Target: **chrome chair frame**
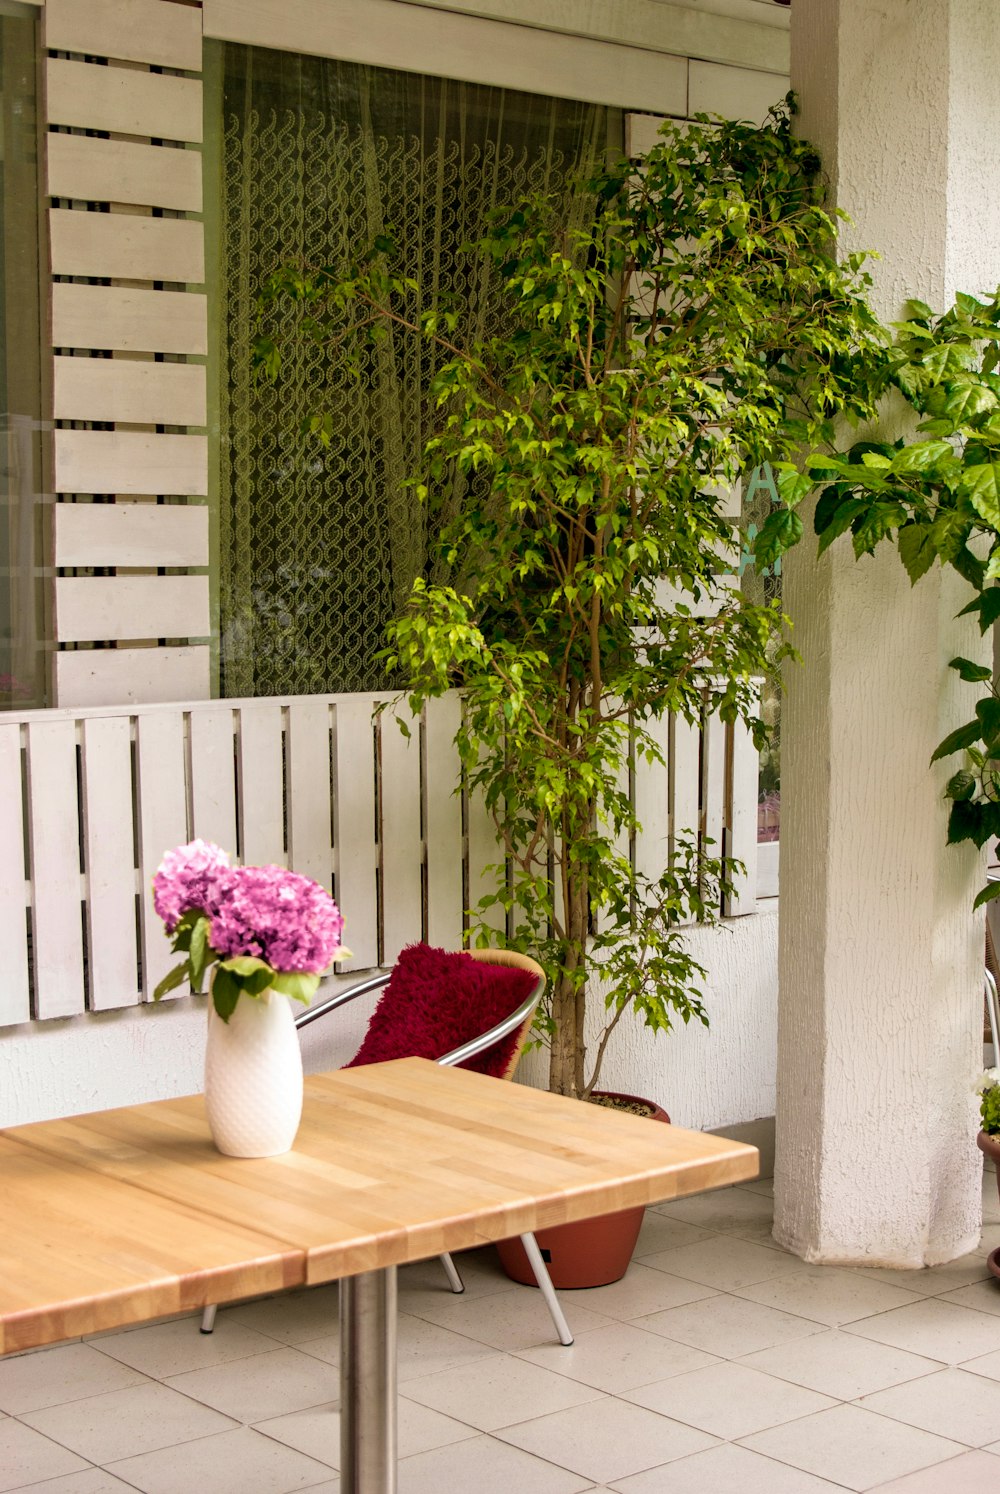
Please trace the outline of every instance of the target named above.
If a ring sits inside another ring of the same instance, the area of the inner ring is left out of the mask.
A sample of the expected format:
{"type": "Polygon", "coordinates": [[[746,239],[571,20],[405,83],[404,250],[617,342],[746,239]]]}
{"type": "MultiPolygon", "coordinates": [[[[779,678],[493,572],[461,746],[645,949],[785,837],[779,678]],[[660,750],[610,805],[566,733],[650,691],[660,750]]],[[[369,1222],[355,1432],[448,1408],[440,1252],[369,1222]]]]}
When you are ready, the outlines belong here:
{"type": "MultiPolygon", "coordinates": [[[[512,1012],[486,1032],[468,1041],[435,1061],[442,1066],[455,1066],[477,1056],[522,1026],[531,1018],[544,992],[544,979],[539,979],[529,996],[512,1012]]],[[[528,1233],[519,1236],[560,1341],[565,1346],[571,1346],[574,1341],[534,1234],[528,1233]]],[[[302,1029],[364,995],[383,988],[391,978],[392,970],[362,981],[308,1009],[296,1018],[295,1028],[302,1029]]],[[[457,1294],[464,1292],[464,1284],[450,1254],[444,1253],[439,1258],[452,1291],[457,1294]]],[[[217,1310],[217,1304],[210,1304],[203,1309],[201,1333],[213,1332],[217,1310]]]]}

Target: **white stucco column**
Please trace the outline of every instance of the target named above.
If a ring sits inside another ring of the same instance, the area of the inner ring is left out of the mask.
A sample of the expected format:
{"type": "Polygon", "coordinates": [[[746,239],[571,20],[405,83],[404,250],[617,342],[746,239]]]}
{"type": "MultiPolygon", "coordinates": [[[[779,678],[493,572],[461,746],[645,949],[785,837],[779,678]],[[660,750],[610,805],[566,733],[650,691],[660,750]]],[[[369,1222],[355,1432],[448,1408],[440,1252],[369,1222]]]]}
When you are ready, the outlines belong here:
{"type": "MultiPolygon", "coordinates": [[[[818,562],[810,539],[788,560],[785,597],[805,665],[790,670],[783,728],[779,1026],[775,1235],[807,1260],[919,1266],[944,1261],[977,1246],[980,1167],[971,1081],[981,1062],[982,917],[970,912],[983,864],[970,848],[947,847],[943,786],[953,767],[927,764],[939,739],[969,717],[977,692],[945,667],[952,656],[984,654],[977,629],[953,616],[973,593],[954,573],[935,571],[912,589],[894,549],[857,563],[846,538],[818,562]]],[[[970,0],[807,0],[792,11],[792,81],[801,103],[800,132],[820,147],[834,202],[854,218],[842,246],[876,248],[874,303],[883,319],[896,319],[907,296],[944,310],[957,290],[985,291],[1000,281],[1000,14],[970,0]]]]}

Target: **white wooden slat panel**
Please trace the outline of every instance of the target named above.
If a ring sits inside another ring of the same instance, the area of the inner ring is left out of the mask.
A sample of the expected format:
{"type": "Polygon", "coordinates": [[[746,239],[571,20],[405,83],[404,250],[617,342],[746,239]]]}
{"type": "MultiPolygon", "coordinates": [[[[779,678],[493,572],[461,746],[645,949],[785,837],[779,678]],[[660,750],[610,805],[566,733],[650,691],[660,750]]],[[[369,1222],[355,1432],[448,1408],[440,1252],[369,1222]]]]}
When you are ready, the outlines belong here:
{"type": "Polygon", "coordinates": [[[630,112],[625,114],[625,151],[630,160],[636,160],[646,155],[659,142],[659,132],[665,117],[661,114],[654,115],[630,112]]]}
{"type": "Polygon", "coordinates": [[[57,706],[88,707],[207,700],[210,696],[210,650],[208,646],[177,646],[122,649],[93,649],[57,652],[55,656],[55,692],[57,706]]]}
{"type": "Polygon", "coordinates": [[[205,275],[203,224],[192,220],[155,218],[126,213],[103,213],[54,208],[49,210],[50,258],[52,274],[101,277],[128,280],[203,283],[205,275]]]}
{"type": "Polygon", "coordinates": [[[4,952],[4,972],[0,992],[0,1027],[30,1020],[30,1009],[22,810],[20,725],[15,722],[0,725],[0,947],[4,952]]]}
{"type": "MultiPolygon", "coordinates": [[[[145,1000],[151,1000],[155,986],[178,960],[171,954],[164,927],[153,906],[151,891],[152,879],[165,853],[188,841],[183,714],[178,710],[137,715],[136,725],[136,767],[139,828],[140,912],[145,1000]]],[[[173,995],[185,995],[188,988],[181,986],[173,995]]]]}
{"type": "Polygon", "coordinates": [[[671,719],[672,804],[671,809],[671,858],[675,855],[678,842],[683,839],[697,844],[700,812],[700,731],[678,715],[671,719]]]}
{"type": "Polygon", "coordinates": [[[208,578],[204,576],[60,577],[54,582],[55,598],[56,636],[60,642],[155,638],[207,637],[210,633],[208,578]]]}
{"type": "Polygon", "coordinates": [[[82,723],[82,763],[84,859],[87,876],[87,916],[90,1004],[92,1010],[112,1009],[139,1003],[136,914],[136,882],[130,717],[124,716],[88,719],[82,723]]]}
{"type": "Polygon", "coordinates": [[[504,24],[474,16],[434,12],[388,0],[328,0],[320,7],[312,0],[205,0],[203,7],[204,36],[524,90],[545,95],[683,115],[687,107],[687,59],[628,45],[607,44],[590,38],[504,24]]]}
{"type": "Polygon", "coordinates": [[[702,113],[716,114],[728,119],[745,120],[758,125],[763,123],[771,107],[782,100],[790,85],[788,76],[702,61],[692,59],[689,65],[689,114],[702,113]]]}
{"type": "Polygon", "coordinates": [[[79,852],[79,814],[75,722],[63,719],[31,722],[27,729],[29,825],[32,892],[32,918],[36,1016],[45,1019],[69,1016],[85,1010],[81,874],[79,852]]]}
{"type": "Polygon", "coordinates": [[[48,123],[81,128],[99,129],[121,134],[189,142],[202,141],[202,81],[155,74],[140,70],[50,58],[46,63],[48,123]]]}
{"type": "Polygon", "coordinates": [[[272,700],[241,707],[239,718],[239,798],[241,817],[241,858],[244,865],[285,865],[283,727],[282,706],[272,700]]]}
{"type": "Polygon", "coordinates": [[[425,709],[424,743],[425,759],[425,819],[427,910],[427,939],[432,946],[458,950],[463,933],[462,800],[457,788],[460,780],[458,756],[454,741],[461,719],[461,704],[456,692],[428,702],[425,709]]]}
{"type": "Polygon", "coordinates": [[[108,349],[113,351],[156,352],[203,355],[207,352],[207,297],[201,293],[162,291],[56,283],[51,286],[52,342],[58,348],[108,349]]]}
{"type": "Polygon", "coordinates": [[[381,719],[381,894],[383,914],[381,965],[388,966],[394,963],[404,946],[422,938],[422,879],[420,733],[420,723],[401,705],[397,712],[411,733],[407,739],[400,730],[396,712],[386,712],[381,719]]]}
{"type": "Polygon", "coordinates": [[[165,3],[161,0],[45,0],[45,46],[51,49],[124,59],[191,71],[199,71],[201,67],[201,29],[199,11],[183,5],[165,3]]]}
{"type": "Polygon", "coordinates": [[[54,434],[55,491],[60,493],[147,494],[170,496],[206,496],[208,485],[208,451],[207,436],[121,431],[56,430],[54,434]]]}
{"type": "Polygon", "coordinates": [[[332,886],[333,865],[331,787],[331,725],[330,708],[327,700],[304,697],[289,704],[287,711],[288,834],[289,838],[288,864],[293,870],[318,882],[329,891],[332,886]]]}
{"type": "Polygon", "coordinates": [[[636,872],[655,881],[667,868],[669,861],[670,802],[669,791],[669,717],[646,722],[646,729],[659,748],[663,761],[650,763],[638,751],[635,758],[633,800],[636,819],[641,828],[636,834],[635,853],[636,872]]]}
{"type": "Polygon", "coordinates": [[[703,736],[702,765],[703,827],[705,836],[713,843],[707,847],[708,854],[717,858],[722,854],[726,801],[726,773],[727,729],[715,714],[706,718],[703,736]]]}
{"type": "Polygon", "coordinates": [[[482,912],[475,912],[480,899],[501,890],[500,874],[487,868],[500,866],[504,858],[494,821],[486,807],[483,794],[479,791],[467,793],[468,876],[469,906],[472,924],[493,930],[503,939],[506,935],[506,912],[502,905],[497,904],[482,912]]]}
{"type": "Polygon", "coordinates": [[[759,756],[747,727],[738,721],[732,727],[729,827],[726,843],[726,853],[744,864],[746,871],[734,878],[734,894],[726,900],[724,910],[727,916],[743,916],[757,912],[757,805],[759,770],[759,756]]]}
{"type": "Polygon", "coordinates": [[[221,705],[192,710],[189,716],[192,836],[217,844],[234,859],[237,845],[236,798],[236,755],[235,714],[232,706],[221,705]]]}
{"type": "Polygon", "coordinates": [[[46,135],[47,193],[50,197],[92,202],[120,203],[194,212],[202,212],[202,157],[198,150],[140,144],[126,141],[51,132],[46,135]]]}
{"type": "MultiPolygon", "coordinates": [[[[622,755],[618,771],[615,776],[615,786],[624,796],[630,805],[634,805],[633,795],[632,750],[632,741],[624,738],[620,743],[622,755]]],[[[627,827],[623,826],[613,837],[614,850],[627,864],[632,860],[631,834],[627,827]]],[[[605,932],[607,925],[607,910],[595,908],[593,914],[595,927],[598,932],[605,932]]],[[[608,710],[617,710],[621,704],[620,698],[608,696],[607,705],[608,710]]],[[[610,835],[611,826],[607,824],[606,829],[610,835]]]]}
{"type": "Polygon", "coordinates": [[[204,426],[206,422],[206,369],[202,365],[158,362],[136,359],[57,356],[53,359],[53,415],[58,419],[190,426],[204,426]]]}
{"type": "Polygon", "coordinates": [[[776,898],[779,892],[780,840],[770,842],[757,842],[757,899],[776,898]]]}
{"type": "Polygon", "coordinates": [[[360,695],[352,700],[338,700],[334,720],[335,862],[336,871],[334,896],[345,920],[344,938],[354,957],[339,967],[348,970],[374,968],[378,959],[377,866],[374,749],[371,698],[360,695]]]}
{"type": "Polygon", "coordinates": [[[204,505],[173,505],[125,502],[121,503],[58,503],[54,505],[55,543],[55,563],[57,567],[119,566],[123,567],[208,566],[208,508],[204,505]]]}

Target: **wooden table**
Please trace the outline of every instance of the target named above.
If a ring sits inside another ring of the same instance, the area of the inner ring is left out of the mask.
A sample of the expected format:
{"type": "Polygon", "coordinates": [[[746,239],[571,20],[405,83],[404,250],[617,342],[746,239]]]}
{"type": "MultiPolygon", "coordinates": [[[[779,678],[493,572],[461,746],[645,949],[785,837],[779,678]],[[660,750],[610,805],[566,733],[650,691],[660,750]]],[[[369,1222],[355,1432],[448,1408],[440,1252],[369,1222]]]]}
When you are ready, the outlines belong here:
{"type": "Polygon", "coordinates": [[[395,1487],[395,1266],[594,1215],[689,1194],[758,1175],[756,1149],[413,1058],[307,1078],[303,1121],[293,1151],[275,1159],[228,1159],[213,1149],[199,1096],[23,1126],[0,1134],[0,1352],[6,1353],[280,1289],[341,1279],[342,1488],[346,1494],[391,1494],[395,1487]]]}

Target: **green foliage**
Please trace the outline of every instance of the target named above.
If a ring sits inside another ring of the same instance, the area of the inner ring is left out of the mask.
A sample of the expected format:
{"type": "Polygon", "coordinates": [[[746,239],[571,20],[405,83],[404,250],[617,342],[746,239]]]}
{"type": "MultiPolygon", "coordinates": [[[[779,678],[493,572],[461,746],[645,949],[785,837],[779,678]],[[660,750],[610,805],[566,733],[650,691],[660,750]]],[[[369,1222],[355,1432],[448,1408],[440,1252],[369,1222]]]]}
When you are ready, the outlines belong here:
{"type": "Polygon", "coordinates": [[[981,1097],[982,1130],[992,1135],[1000,1134],[1000,1076],[996,1069],[986,1071],[979,1090],[981,1097]]]}
{"type": "MultiPolygon", "coordinates": [[[[705,1015],[696,985],[704,976],[684,945],[682,922],[714,916],[733,867],[700,844],[673,847],[669,869],[656,881],[639,876],[622,848],[639,831],[626,787],[633,758],[659,759],[653,723],[668,714],[698,724],[706,712],[748,723],[760,744],[766,733],[755,707],[755,680],[787,653],[780,607],[752,605],[734,584],[734,539],[717,490],[769,460],[786,506],[765,523],[757,543],[759,564],[776,560],[802,533],[796,506],[812,484],[794,462],[801,443],[823,440],[834,416],[872,414],[856,369],[881,366],[882,335],[866,305],[863,256],[838,265],[815,152],[792,135],[787,103],[760,129],[732,123],[667,126],[640,169],[623,161],[589,184],[590,223],[580,230],[556,220],[544,199],[499,214],[481,253],[508,313],[506,334],[486,341],[448,314],[420,314],[414,282],[395,270],[392,245],[382,240],[352,266],[281,269],[265,288],[264,305],[290,297],[304,304],[306,335],[340,348],[347,363],[372,338],[418,337],[450,354],[431,388],[439,415],[416,486],[441,512],[455,491],[465,494],[442,540],[448,585],[418,579],[408,608],[392,627],[386,663],[408,678],[411,709],[456,685],[465,693],[459,745],[469,788],[482,792],[498,826],[508,868],[497,894],[521,945],[540,952],[552,976],[550,1085],[565,1093],[588,1093],[615,1022],[635,1010],[654,1033],[705,1015]],[[597,976],[608,994],[593,1067],[584,1068],[586,997],[597,976]]],[[[256,351],[262,373],[276,375],[282,350],[262,336],[256,351]]],[[[308,423],[322,439],[321,410],[308,423]]]]}
{"type": "Polygon", "coordinates": [[[210,920],[204,913],[194,910],[181,915],[171,940],[171,952],[185,954],[187,958],[164,977],[154,989],[154,1001],[187,982],[196,994],[200,993],[202,981],[207,970],[214,964],[215,968],[211,989],[214,1006],[219,1016],[228,1023],[241,994],[256,998],[270,987],[308,1005],[319,983],[319,976],[297,972],[278,972],[262,959],[239,955],[222,961],[209,942],[210,920]]]}

